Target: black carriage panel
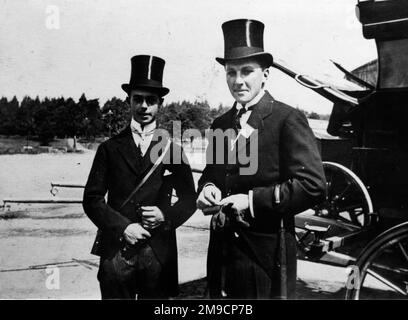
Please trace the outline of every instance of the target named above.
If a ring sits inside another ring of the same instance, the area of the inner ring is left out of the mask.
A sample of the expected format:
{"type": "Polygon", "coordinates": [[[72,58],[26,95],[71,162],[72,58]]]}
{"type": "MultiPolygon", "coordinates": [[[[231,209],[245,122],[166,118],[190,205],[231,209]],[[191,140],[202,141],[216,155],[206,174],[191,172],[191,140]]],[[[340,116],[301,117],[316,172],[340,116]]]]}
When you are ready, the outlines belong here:
{"type": "Polygon", "coordinates": [[[348,138],[339,138],[335,139],[321,138],[317,137],[316,139],[318,147],[322,160],[326,162],[335,162],[340,164],[348,168],[351,168],[352,162],[354,139],[348,138]]]}
{"type": "Polygon", "coordinates": [[[358,146],[353,148],[353,169],[369,187],[369,191],[376,208],[394,208],[398,210],[407,210],[408,206],[408,90],[384,90],[373,93],[358,109],[354,117],[354,124],[358,146]]]}

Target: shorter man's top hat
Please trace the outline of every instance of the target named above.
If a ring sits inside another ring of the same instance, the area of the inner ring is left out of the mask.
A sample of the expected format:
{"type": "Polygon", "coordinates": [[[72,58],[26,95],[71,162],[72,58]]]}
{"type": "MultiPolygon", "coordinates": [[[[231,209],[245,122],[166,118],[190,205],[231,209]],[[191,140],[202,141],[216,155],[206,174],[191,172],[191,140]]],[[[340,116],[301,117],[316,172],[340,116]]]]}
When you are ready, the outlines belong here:
{"type": "Polygon", "coordinates": [[[165,96],[170,90],[162,85],[163,72],[165,61],[161,58],[155,56],[145,55],[138,55],[131,58],[131,75],[130,80],[128,84],[122,84],[122,89],[129,94],[132,89],[145,89],[150,90],[156,92],[161,96],[165,96]]]}
{"type": "Polygon", "coordinates": [[[238,19],[225,22],[222,26],[224,37],[225,48],[224,53],[224,58],[215,58],[220,64],[225,65],[226,62],[243,59],[252,58],[262,59],[264,65],[267,67],[272,65],[273,59],[272,55],[264,51],[263,40],[264,24],[261,22],[256,20],[242,19],[238,19]]]}

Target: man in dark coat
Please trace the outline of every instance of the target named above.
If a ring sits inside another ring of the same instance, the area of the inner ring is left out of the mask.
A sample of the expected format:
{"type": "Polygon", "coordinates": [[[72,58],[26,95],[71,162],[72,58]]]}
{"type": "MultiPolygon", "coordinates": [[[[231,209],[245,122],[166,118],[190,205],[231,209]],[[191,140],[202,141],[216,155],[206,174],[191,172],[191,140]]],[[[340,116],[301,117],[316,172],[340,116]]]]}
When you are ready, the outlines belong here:
{"type": "Polygon", "coordinates": [[[260,21],[240,19],[226,22],[222,25],[225,39],[225,58],[215,58],[225,67],[227,83],[235,102],[232,108],[213,122],[212,130],[233,133],[220,144],[216,133],[210,138],[207,153],[207,164],[199,183],[197,205],[204,213],[212,208],[222,208],[212,216],[207,265],[209,292],[211,298],[244,298],[267,299],[281,296],[282,279],[289,298],[295,298],[296,274],[296,242],[294,236],[294,216],[321,201],[325,193],[325,180],[321,160],[313,134],[304,115],[299,111],[273,98],[264,88],[273,59],[271,55],[263,51],[263,34],[264,26],[260,21]],[[278,236],[282,221],[286,233],[282,242],[278,236]],[[286,270],[282,274],[281,263],[285,264],[286,270]]]}
{"type": "Polygon", "coordinates": [[[96,153],[83,196],[83,207],[86,213],[99,230],[94,245],[93,252],[101,257],[98,275],[102,299],[136,299],[168,298],[178,293],[177,247],[175,229],[186,221],[195,211],[196,194],[190,167],[180,146],[171,142],[166,150],[168,137],[161,135],[156,126],[156,114],[169,90],[161,85],[165,60],[154,56],[140,55],[131,59],[132,68],[130,83],[121,86],[128,95],[132,117],[130,125],[119,134],[101,144],[96,153]],[[133,191],[150,171],[150,176],[133,196],[133,191]],[[171,196],[174,188],[178,201],[174,203],[171,196]],[[158,160],[164,151],[163,161],[158,160]],[[150,170],[157,164],[154,171],[150,170]]]}

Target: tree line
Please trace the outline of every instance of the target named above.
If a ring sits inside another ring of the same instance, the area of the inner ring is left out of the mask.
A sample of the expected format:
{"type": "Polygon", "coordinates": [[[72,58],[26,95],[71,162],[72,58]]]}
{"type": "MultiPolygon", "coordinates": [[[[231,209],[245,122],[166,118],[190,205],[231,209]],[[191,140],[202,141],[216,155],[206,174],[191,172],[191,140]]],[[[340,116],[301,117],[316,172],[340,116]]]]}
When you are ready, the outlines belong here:
{"type": "MultiPolygon", "coordinates": [[[[130,107],[125,101],[115,97],[107,100],[101,108],[98,99],[87,99],[83,93],[77,102],[70,98],[46,98],[40,100],[38,96],[34,99],[26,95],[20,102],[15,96],[9,101],[4,97],[0,98],[0,135],[16,135],[26,136],[32,139],[37,139],[45,146],[55,138],[80,137],[91,139],[103,136],[111,136],[117,134],[129,123],[130,115],[130,107]]],[[[214,119],[227,111],[230,107],[225,107],[221,104],[216,108],[211,108],[207,101],[183,101],[166,104],[159,110],[157,117],[160,125],[174,135],[181,136],[181,132],[173,132],[173,121],[178,120],[181,124],[181,131],[188,129],[198,129],[202,134],[210,126],[214,119]]],[[[302,110],[308,118],[322,119],[322,116],[314,112],[310,113],[302,110]]]]}
{"type": "MultiPolygon", "coordinates": [[[[125,101],[115,97],[107,100],[101,108],[98,99],[87,99],[83,93],[77,102],[70,98],[45,98],[41,100],[37,97],[33,98],[26,96],[19,102],[15,96],[9,101],[4,97],[0,98],[0,135],[20,135],[39,140],[45,146],[55,138],[82,137],[89,139],[104,136],[111,136],[117,134],[129,123],[130,115],[130,107],[125,101]]],[[[220,105],[216,108],[211,108],[208,102],[196,102],[184,101],[180,102],[174,102],[164,105],[159,111],[157,117],[161,126],[172,132],[172,125],[174,120],[180,120],[182,130],[194,128],[203,133],[209,127],[213,120],[228,109],[220,105]]]]}

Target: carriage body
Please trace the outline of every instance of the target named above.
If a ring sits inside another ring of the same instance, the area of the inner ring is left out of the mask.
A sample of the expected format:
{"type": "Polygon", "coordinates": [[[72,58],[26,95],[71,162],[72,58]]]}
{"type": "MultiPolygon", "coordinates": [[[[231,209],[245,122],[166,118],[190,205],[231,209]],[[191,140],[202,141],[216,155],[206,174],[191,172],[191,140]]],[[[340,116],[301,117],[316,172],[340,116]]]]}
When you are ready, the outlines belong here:
{"type": "Polygon", "coordinates": [[[379,90],[371,94],[352,115],[352,122],[355,129],[354,145],[352,151],[351,169],[360,177],[369,190],[375,210],[379,213],[379,218],[385,217],[387,212],[400,213],[401,218],[408,217],[408,89],[391,91],[387,90],[379,90]]]}
{"type": "Polygon", "coordinates": [[[357,16],[363,27],[363,36],[368,39],[375,39],[378,53],[376,82],[372,89],[349,93],[358,100],[358,104],[352,105],[340,100],[335,101],[329,123],[328,132],[338,139],[318,139],[327,181],[327,191],[326,200],[314,208],[313,214],[307,213],[296,216],[296,223],[300,258],[336,265],[353,267],[346,285],[346,298],[358,299],[373,290],[373,279],[383,286],[379,292],[387,297],[408,298],[408,3],[404,0],[370,1],[358,2],[356,9],[357,16]]]}

